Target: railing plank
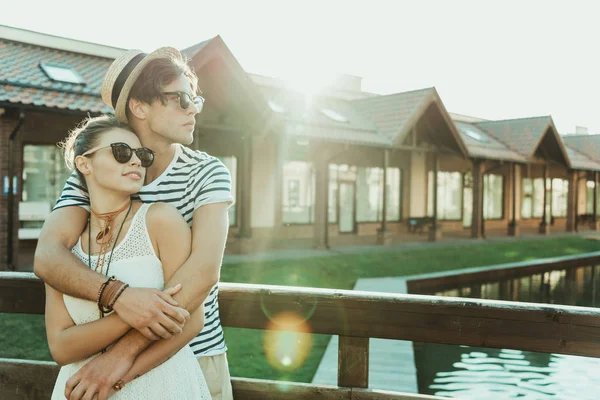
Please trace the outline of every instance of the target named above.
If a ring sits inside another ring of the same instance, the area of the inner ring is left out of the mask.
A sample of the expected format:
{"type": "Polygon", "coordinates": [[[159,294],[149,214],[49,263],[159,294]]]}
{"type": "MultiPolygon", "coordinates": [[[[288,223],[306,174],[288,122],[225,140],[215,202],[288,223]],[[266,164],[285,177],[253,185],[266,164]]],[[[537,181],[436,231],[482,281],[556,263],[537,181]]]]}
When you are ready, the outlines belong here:
{"type": "MultiPolygon", "coordinates": [[[[409,400],[442,399],[444,398],[413,394],[406,394],[394,392],[359,389],[276,381],[242,378],[232,378],[233,393],[235,399],[256,400],[272,399],[277,400],[348,400],[352,399],[371,400],[409,400]]],[[[0,358],[0,400],[45,400],[49,398],[53,388],[59,368],[55,363],[47,362],[24,360],[6,359],[0,358]]]]}
{"type": "MultiPolygon", "coordinates": [[[[311,332],[362,338],[379,338],[515,349],[553,353],[600,357],[600,310],[593,308],[471,299],[413,295],[407,295],[275,286],[222,283],[220,295],[221,318],[224,326],[257,329],[283,329],[304,332],[307,324],[311,332]],[[307,318],[306,324],[278,326],[276,316],[281,313],[293,313],[307,318]]],[[[43,312],[43,286],[31,273],[0,273],[0,312],[43,312]]]]}
{"type": "Polygon", "coordinates": [[[341,336],[339,338],[338,363],[338,386],[347,387],[368,388],[369,364],[369,338],[360,338],[341,336]]]}

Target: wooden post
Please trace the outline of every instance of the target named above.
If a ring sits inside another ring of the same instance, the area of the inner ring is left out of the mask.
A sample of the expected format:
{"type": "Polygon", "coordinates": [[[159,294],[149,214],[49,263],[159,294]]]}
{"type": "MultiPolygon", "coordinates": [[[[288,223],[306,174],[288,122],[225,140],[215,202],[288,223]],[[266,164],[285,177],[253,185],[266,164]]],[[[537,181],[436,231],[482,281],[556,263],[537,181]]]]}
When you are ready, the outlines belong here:
{"type": "Polygon", "coordinates": [[[472,214],[471,237],[476,239],[482,238],[483,210],[483,162],[480,160],[474,160],[472,164],[473,190],[472,201],[473,201],[472,214]]]}
{"type": "Polygon", "coordinates": [[[369,338],[359,338],[355,337],[339,336],[338,359],[338,386],[347,387],[351,387],[368,388],[369,363],[369,338]]]}
{"type": "Polygon", "coordinates": [[[389,149],[383,149],[383,188],[382,211],[382,216],[381,225],[378,231],[377,239],[377,243],[382,245],[386,245],[391,244],[391,236],[387,229],[387,196],[388,192],[387,185],[387,172],[389,164],[389,149]]]}
{"type": "Polygon", "coordinates": [[[570,170],[568,176],[568,183],[567,206],[567,215],[566,232],[574,232],[576,229],[577,207],[577,195],[576,197],[577,191],[578,181],[577,172],[573,170],[570,170]]]}
{"type": "Polygon", "coordinates": [[[240,185],[241,192],[240,195],[241,203],[239,207],[240,217],[239,232],[238,236],[240,253],[245,254],[251,252],[252,247],[250,242],[251,242],[252,231],[251,224],[251,193],[252,149],[252,136],[246,134],[243,138],[241,160],[241,172],[240,176],[241,180],[240,185]]]}
{"type": "Polygon", "coordinates": [[[547,160],[544,167],[543,188],[543,213],[542,220],[539,226],[539,233],[544,234],[549,234],[550,231],[548,221],[547,222],[548,214],[547,215],[548,193],[547,184],[549,177],[549,170],[548,163],[547,160]]]}
{"type": "Polygon", "coordinates": [[[429,231],[429,241],[436,241],[441,239],[441,228],[438,224],[437,215],[438,217],[438,184],[439,162],[439,155],[436,151],[434,154],[434,171],[433,178],[434,182],[433,187],[433,209],[432,224],[429,231]]]}
{"type": "Polygon", "coordinates": [[[509,224],[508,234],[514,237],[518,237],[520,233],[519,223],[516,217],[517,213],[517,186],[518,188],[517,164],[513,162],[511,170],[512,187],[511,192],[512,190],[512,216],[511,220],[509,224]]]}
{"type": "Polygon", "coordinates": [[[313,165],[315,169],[315,215],[314,226],[313,247],[316,249],[329,249],[328,236],[328,189],[329,179],[328,162],[325,157],[315,157],[313,160],[313,165]]]}

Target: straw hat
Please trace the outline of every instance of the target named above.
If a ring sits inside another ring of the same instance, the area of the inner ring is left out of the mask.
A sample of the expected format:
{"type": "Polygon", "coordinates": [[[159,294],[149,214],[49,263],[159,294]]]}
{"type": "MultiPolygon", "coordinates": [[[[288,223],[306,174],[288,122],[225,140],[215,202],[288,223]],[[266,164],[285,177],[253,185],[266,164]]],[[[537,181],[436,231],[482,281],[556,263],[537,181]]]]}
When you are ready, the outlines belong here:
{"type": "Polygon", "coordinates": [[[127,103],[131,89],[134,84],[141,74],[146,65],[153,60],[162,58],[171,59],[181,59],[181,54],[177,49],[170,47],[162,47],[148,54],[144,53],[139,50],[130,50],[117,57],[110,66],[104,78],[101,91],[103,101],[115,110],[115,116],[120,122],[128,123],[126,112],[127,103]]]}

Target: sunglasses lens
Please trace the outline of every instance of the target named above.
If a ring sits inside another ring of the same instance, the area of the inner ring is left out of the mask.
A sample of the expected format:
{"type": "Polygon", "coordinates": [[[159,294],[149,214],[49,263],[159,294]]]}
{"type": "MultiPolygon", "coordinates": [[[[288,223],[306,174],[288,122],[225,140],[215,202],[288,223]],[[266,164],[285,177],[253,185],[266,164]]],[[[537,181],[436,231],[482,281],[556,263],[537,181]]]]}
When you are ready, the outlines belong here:
{"type": "Polygon", "coordinates": [[[204,98],[200,96],[196,96],[194,99],[194,103],[198,110],[199,113],[203,108],[204,100],[204,98]]]}
{"type": "Polygon", "coordinates": [[[183,93],[179,95],[180,106],[183,110],[187,110],[190,104],[190,100],[188,95],[184,93],[183,93]]]}
{"type": "Polygon", "coordinates": [[[116,161],[120,163],[125,163],[129,161],[131,159],[132,155],[132,150],[127,144],[121,143],[117,143],[112,145],[111,144],[113,155],[116,161]]]}
{"type": "Polygon", "coordinates": [[[154,153],[149,149],[145,148],[135,149],[137,157],[140,159],[142,167],[147,168],[151,166],[154,160],[154,153]]]}

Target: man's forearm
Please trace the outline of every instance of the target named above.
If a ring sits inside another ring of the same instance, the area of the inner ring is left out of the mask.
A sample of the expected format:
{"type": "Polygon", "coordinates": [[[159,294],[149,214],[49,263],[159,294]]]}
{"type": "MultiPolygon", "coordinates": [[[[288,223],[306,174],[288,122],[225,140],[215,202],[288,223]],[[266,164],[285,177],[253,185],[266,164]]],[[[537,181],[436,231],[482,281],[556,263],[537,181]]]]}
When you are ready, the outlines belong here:
{"type": "Polygon", "coordinates": [[[45,244],[41,243],[36,250],[34,263],[35,273],[39,277],[46,283],[62,293],[78,298],[94,301],[96,301],[99,288],[107,278],[100,274],[90,269],[68,249],[59,242],[45,244]]]}
{"type": "Polygon", "coordinates": [[[220,265],[202,263],[196,255],[192,254],[188,259],[177,271],[165,286],[170,287],[174,286],[178,283],[182,283],[182,288],[174,297],[180,305],[191,313],[200,307],[209,295],[211,290],[219,281],[220,265]]]}

